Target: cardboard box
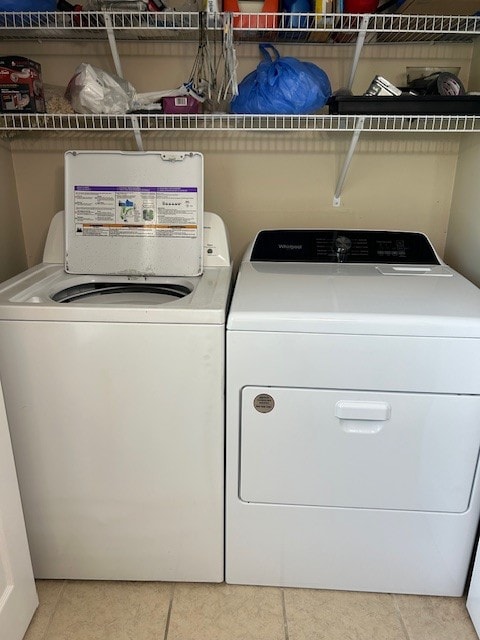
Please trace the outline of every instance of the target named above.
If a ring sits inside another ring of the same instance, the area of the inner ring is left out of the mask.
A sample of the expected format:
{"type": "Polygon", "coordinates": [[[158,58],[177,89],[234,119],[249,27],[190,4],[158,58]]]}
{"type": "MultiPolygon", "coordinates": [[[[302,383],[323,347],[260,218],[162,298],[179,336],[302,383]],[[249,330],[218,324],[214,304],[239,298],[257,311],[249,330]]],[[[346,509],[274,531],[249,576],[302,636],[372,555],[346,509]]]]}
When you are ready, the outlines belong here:
{"type": "Polygon", "coordinates": [[[7,113],[42,113],[46,112],[40,64],[26,58],[18,56],[7,56],[0,59],[0,112],[7,113]]]}
{"type": "Polygon", "coordinates": [[[473,15],[480,11],[480,0],[405,0],[404,4],[399,7],[398,12],[403,14],[436,15],[473,15]]]}

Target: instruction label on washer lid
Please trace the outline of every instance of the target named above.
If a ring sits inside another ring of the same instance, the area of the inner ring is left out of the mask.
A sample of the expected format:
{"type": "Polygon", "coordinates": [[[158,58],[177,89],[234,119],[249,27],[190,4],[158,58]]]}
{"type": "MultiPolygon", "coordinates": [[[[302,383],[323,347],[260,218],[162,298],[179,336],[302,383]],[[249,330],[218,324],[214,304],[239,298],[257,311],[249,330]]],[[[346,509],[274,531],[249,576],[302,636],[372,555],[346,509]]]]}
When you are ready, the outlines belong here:
{"type": "Polygon", "coordinates": [[[171,237],[198,237],[198,187],[156,187],[75,185],[74,190],[74,210],[75,232],[77,236],[100,236],[171,237]]]}

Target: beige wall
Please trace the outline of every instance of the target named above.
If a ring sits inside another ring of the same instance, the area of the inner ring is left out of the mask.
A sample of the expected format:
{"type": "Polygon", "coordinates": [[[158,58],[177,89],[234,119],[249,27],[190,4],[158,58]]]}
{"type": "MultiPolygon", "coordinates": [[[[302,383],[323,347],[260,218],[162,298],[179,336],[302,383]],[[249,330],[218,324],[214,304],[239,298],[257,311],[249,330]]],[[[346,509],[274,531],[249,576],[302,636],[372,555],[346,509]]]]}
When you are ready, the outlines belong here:
{"type": "MultiPolygon", "coordinates": [[[[475,135],[470,135],[461,141],[455,184],[452,201],[451,213],[445,257],[449,263],[480,287],[480,181],[479,177],[480,165],[480,139],[475,135]]],[[[471,73],[470,86],[480,90],[480,43],[476,43],[471,73]]]]}
{"type": "Polygon", "coordinates": [[[0,211],[0,282],[25,269],[26,261],[21,220],[17,196],[17,189],[9,145],[5,141],[0,141],[0,200],[1,204],[0,211]]]}
{"type": "MultiPolygon", "coordinates": [[[[362,228],[415,229],[429,234],[438,250],[443,253],[458,146],[447,141],[431,140],[416,143],[410,138],[397,138],[386,145],[372,135],[360,143],[347,179],[339,208],[333,206],[334,187],[343,156],[334,149],[347,146],[339,142],[298,140],[298,134],[269,136],[262,138],[240,138],[237,134],[233,139],[223,140],[217,137],[207,140],[202,136],[191,139],[171,138],[146,140],[146,149],[192,149],[201,151],[205,157],[205,208],[218,213],[224,218],[230,233],[233,256],[238,259],[249,241],[259,229],[278,226],[362,228]]],[[[18,184],[29,186],[18,190],[25,231],[25,242],[29,266],[40,261],[49,221],[54,213],[63,207],[63,152],[69,148],[132,148],[131,142],[119,139],[89,143],[78,140],[53,141],[51,150],[16,149],[13,155],[18,184]]]]}
{"type": "Polygon", "coordinates": [[[462,273],[480,287],[480,182],[479,178],[480,158],[480,142],[475,135],[470,137],[462,143],[460,149],[455,187],[453,194],[451,219],[448,229],[448,240],[446,246],[445,258],[448,263],[462,273]]]}
{"type": "MultiPolygon", "coordinates": [[[[424,231],[431,237],[438,251],[443,254],[447,232],[459,141],[455,136],[440,134],[418,136],[414,134],[380,135],[366,132],[362,135],[347,178],[339,207],[333,207],[333,194],[350,138],[347,134],[296,133],[200,133],[146,134],[144,140],[146,149],[195,149],[205,154],[205,208],[223,215],[229,229],[234,257],[238,259],[253,235],[261,228],[283,226],[408,229],[424,231]]],[[[63,152],[72,148],[135,149],[133,137],[120,137],[115,134],[69,136],[25,134],[11,145],[24,231],[28,265],[40,261],[49,221],[56,210],[63,207],[63,152]]],[[[174,88],[188,79],[197,46],[190,43],[120,42],[119,47],[125,75],[139,91],[174,88]]],[[[87,61],[112,71],[113,66],[108,48],[104,42],[69,43],[0,42],[0,52],[25,55],[41,63],[45,84],[65,87],[79,61],[87,61]]],[[[405,82],[406,66],[431,66],[433,48],[427,45],[376,46],[364,48],[354,87],[355,94],[363,93],[375,74],[381,74],[397,84],[405,82]]],[[[351,45],[341,47],[279,44],[280,53],[314,61],[328,72],[334,90],[347,83],[353,51],[351,45]]],[[[434,47],[438,65],[461,67],[461,77],[466,81],[470,71],[471,45],[443,45],[434,47]]],[[[257,65],[259,59],[257,44],[241,42],[237,47],[240,79],[257,65]]]]}

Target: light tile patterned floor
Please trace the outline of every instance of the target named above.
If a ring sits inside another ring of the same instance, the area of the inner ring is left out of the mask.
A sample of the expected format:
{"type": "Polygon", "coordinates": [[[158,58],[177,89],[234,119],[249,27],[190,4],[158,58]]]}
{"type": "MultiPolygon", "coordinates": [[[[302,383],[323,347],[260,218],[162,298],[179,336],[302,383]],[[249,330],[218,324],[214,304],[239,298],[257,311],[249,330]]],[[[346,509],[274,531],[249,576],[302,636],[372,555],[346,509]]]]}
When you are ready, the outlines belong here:
{"type": "Polygon", "coordinates": [[[57,581],[37,581],[40,604],[24,640],[477,640],[476,635],[465,608],[464,599],[315,590],[204,584],[119,582],[57,581]]]}

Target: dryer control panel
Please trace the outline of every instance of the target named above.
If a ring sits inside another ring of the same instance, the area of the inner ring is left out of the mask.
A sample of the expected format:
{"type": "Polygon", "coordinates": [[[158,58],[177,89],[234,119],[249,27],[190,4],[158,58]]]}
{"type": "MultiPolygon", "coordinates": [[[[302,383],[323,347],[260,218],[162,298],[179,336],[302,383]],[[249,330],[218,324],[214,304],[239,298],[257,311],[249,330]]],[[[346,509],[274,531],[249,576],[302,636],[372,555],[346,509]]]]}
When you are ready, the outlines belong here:
{"type": "Polygon", "coordinates": [[[429,240],[424,234],[415,232],[347,230],[301,229],[281,229],[279,230],[263,230],[256,236],[251,255],[251,261],[288,262],[344,263],[437,265],[441,264],[429,240]]]}

